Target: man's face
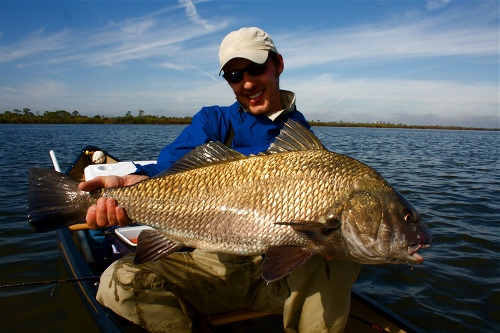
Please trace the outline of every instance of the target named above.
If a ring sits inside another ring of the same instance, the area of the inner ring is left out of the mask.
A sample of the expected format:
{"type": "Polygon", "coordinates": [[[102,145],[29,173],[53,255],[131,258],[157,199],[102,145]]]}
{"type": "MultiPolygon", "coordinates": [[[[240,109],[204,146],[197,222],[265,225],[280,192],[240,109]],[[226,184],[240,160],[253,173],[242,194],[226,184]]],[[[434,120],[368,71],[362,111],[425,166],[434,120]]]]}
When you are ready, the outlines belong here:
{"type": "MultiPolygon", "coordinates": [[[[279,76],[284,68],[282,56],[278,54],[279,64],[278,69],[272,59],[267,62],[268,68],[264,73],[258,76],[252,76],[244,72],[242,81],[237,83],[229,83],[237,99],[246,111],[255,115],[270,112],[277,111],[282,109],[279,90],[279,76]]],[[[234,58],[225,65],[224,72],[229,72],[243,69],[252,64],[249,60],[241,58],[234,58]]]]}

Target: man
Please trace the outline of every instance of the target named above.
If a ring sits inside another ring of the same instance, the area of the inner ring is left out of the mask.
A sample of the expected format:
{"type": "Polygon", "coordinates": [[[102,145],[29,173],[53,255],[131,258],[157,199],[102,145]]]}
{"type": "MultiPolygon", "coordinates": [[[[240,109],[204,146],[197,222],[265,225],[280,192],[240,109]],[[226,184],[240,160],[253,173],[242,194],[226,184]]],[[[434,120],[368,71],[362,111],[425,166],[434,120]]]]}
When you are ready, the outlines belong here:
{"type": "MultiPolygon", "coordinates": [[[[116,262],[102,275],[97,299],[113,311],[153,332],[189,332],[198,330],[200,314],[215,314],[247,308],[275,313],[283,313],[283,322],[286,332],[341,332],[345,325],[349,310],[351,287],[357,277],[360,265],[349,261],[329,260],[316,256],[288,276],[269,284],[261,278],[262,257],[211,254],[195,250],[191,252],[177,252],[156,261],[134,266],[130,257],[124,257],[116,262]]],[[[280,90],[279,78],[284,68],[284,62],[269,35],[258,28],[243,28],[227,35],[221,44],[219,53],[220,71],[234,92],[237,102],[228,107],[213,106],[204,108],[193,117],[192,124],[185,129],[173,143],[165,147],[160,153],[157,164],[140,166],[134,174],[121,177],[100,177],[81,184],[80,189],[88,191],[101,187],[125,186],[138,182],[169,168],[172,164],[191,150],[204,143],[218,140],[246,155],[258,153],[267,149],[274,140],[287,119],[293,119],[310,128],[302,114],[296,110],[294,93],[280,90]]],[[[92,229],[110,225],[125,225],[129,223],[126,213],[113,199],[100,198],[96,206],[89,208],[86,221],[92,229]]]]}

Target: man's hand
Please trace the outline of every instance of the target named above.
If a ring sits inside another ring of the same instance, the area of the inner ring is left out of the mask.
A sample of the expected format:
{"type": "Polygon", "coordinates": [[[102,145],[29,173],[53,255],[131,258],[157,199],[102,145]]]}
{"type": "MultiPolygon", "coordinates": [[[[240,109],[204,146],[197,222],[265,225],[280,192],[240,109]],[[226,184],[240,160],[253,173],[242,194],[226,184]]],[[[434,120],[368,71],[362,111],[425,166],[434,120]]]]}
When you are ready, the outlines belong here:
{"type": "MultiPolygon", "coordinates": [[[[96,229],[110,225],[111,226],[122,226],[130,224],[130,220],[122,207],[118,206],[117,202],[112,198],[105,198],[101,197],[98,200],[96,205],[91,206],[88,210],[86,220],[90,229],[96,229]]],[[[131,185],[148,178],[146,175],[126,175],[122,177],[114,176],[99,176],[89,181],[80,183],[79,185],[79,189],[85,191],[92,191],[100,188],[119,187],[131,185]]]]}

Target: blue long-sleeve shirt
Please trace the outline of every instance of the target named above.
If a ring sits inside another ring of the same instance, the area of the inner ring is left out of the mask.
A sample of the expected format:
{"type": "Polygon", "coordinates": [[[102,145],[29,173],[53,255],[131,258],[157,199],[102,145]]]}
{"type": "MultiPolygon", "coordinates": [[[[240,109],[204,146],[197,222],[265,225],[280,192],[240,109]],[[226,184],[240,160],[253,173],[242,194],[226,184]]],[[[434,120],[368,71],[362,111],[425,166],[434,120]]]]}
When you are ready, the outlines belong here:
{"type": "Polygon", "coordinates": [[[234,132],[230,147],[245,155],[256,154],[266,150],[279,134],[287,119],[293,119],[302,123],[305,127],[311,128],[302,113],[296,110],[294,93],[286,91],[281,91],[281,99],[284,109],[270,114],[262,115],[254,115],[245,111],[238,102],[230,106],[216,106],[204,107],[194,116],[190,125],[184,129],[178,137],[170,144],[163,148],[159,155],[156,164],[137,166],[136,172],[153,176],[167,169],[175,162],[193,149],[205,143],[212,141],[219,141],[225,143],[230,138],[231,126],[234,132]]]}

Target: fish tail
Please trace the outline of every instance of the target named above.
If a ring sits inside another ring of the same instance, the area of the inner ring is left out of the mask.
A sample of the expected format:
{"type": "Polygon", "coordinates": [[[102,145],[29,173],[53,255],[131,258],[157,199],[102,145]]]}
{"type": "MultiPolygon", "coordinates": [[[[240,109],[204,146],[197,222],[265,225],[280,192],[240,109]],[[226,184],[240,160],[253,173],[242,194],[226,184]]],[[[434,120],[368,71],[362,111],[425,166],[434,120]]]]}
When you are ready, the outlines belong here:
{"type": "Polygon", "coordinates": [[[78,189],[79,181],[53,170],[41,168],[30,168],[29,175],[29,186],[27,211],[28,215],[28,220],[33,230],[37,232],[45,232],[54,230],[76,224],[85,222],[87,209],[90,205],[90,197],[87,192],[82,191],[78,189]]]}

